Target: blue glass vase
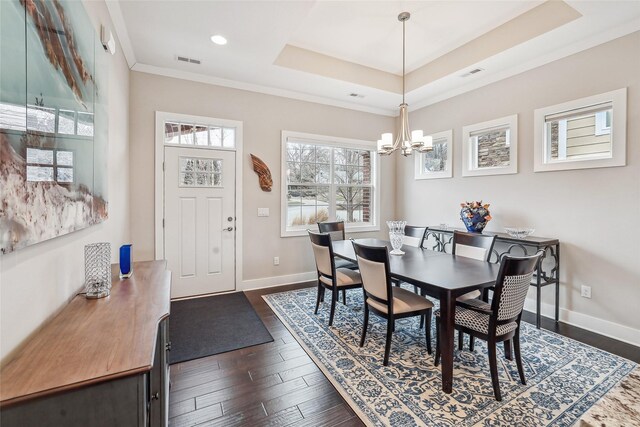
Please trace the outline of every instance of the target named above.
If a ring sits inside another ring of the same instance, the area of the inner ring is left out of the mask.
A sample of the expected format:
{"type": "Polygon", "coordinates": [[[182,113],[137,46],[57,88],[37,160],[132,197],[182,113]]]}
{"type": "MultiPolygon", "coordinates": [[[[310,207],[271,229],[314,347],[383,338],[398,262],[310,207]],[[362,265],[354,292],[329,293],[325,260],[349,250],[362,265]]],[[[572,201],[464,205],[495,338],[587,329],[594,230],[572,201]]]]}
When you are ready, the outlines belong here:
{"type": "Polygon", "coordinates": [[[132,273],[133,273],[132,269],[131,256],[131,244],[125,244],[120,247],[120,258],[119,262],[120,268],[120,277],[125,279],[131,277],[132,273]]]}

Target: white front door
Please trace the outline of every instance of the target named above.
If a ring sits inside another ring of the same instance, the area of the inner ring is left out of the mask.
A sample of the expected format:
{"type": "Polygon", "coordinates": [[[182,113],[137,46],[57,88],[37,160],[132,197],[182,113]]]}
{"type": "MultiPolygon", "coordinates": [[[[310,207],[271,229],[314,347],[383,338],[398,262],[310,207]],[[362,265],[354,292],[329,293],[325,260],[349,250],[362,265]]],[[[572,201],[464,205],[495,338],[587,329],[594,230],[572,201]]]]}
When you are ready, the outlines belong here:
{"type": "Polygon", "coordinates": [[[165,146],[164,200],[164,255],[172,275],[171,298],[177,298],[235,290],[235,151],[229,151],[165,146]]]}

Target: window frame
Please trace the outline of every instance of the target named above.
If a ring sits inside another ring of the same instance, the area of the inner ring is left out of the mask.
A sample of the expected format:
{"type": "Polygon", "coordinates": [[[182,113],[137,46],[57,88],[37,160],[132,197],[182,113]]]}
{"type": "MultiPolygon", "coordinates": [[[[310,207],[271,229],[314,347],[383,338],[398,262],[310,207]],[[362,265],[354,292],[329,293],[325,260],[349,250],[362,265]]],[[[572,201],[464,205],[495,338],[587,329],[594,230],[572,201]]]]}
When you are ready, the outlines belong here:
{"type": "Polygon", "coordinates": [[[415,159],[415,179],[418,180],[431,179],[452,178],[453,176],[452,166],[453,152],[453,145],[452,141],[453,135],[453,130],[452,129],[435,133],[430,135],[433,139],[433,145],[439,140],[445,139],[445,143],[447,148],[447,158],[445,162],[445,168],[443,171],[435,172],[428,172],[424,170],[424,153],[418,152],[414,153],[415,159]]]}
{"type": "MultiPolygon", "coordinates": [[[[376,142],[346,138],[328,136],[282,130],[281,138],[281,237],[288,237],[307,236],[307,230],[314,226],[310,224],[292,227],[287,226],[287,195],[288,191],[287,176],[287,143],[291,142],[326,146],[334,148],[341,148],[366,150],[371,152],[372,177],[371,182],[373,205],[371,212],[371,221],[365,224],[349,223],[345,222],[345,232],[352,232],[380,231],[380,184],[379,157],[376,152],[377,147],[376,142]]],[[[326,184],[329,188],[330,209],[335,209],[335,188],[342,185],[333,183],[334,164],[332,159],[330,165],[331,183],[326,184]]],[[[329,217],[332,222],[336,217],[329,217]]],[[[312,229],[316,232],[316,226],[312,229]]]]}
{"type": "Polygon", "coordinates": [[[462,127],[462,177],[482,176],[511,174],[518,174],[518,114],[508,116],[462,127]],[[477,152],[477,148],[470,140],[472,134],[495,129],[502,129],[506,128],[508,132],[509,158],[509,165],[492,167],[480,168],[472,166],[470,162],[477,158],[474,154],[477,152]]]}
{"type": "Polygon", "coordinates": [[[626,133],[627,111],[627,87],[620,89],[574,100],[534,110],[534,172],[540,172],[626,166],[626,133]],[[559,159],[548,162],[547,155],[547,144],[546,117],[606,103],[611,103],[611,125],[607,129],[605,117],[605,126],[599,128],[596,122],[596,134],[600,131],[604,134],[611,133],[611,156],[605,157],[585,157],[574,159],[559,159]]]}

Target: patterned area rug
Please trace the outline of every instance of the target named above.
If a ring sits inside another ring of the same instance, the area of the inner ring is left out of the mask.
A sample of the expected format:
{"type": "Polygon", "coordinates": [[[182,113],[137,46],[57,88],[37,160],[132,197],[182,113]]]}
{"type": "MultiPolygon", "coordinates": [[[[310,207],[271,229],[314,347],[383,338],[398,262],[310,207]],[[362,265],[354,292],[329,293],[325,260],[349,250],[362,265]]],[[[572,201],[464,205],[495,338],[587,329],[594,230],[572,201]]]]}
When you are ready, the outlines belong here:
{"type": "MultiPolygon", "coordinates": [[[[329,298],[322,304],[317,316],[313,314],[316,288],[308,288],[263,296],[265,300],[367,425],[378,426],[565,426],[575,424],[583,414],[635,368],[636,363],[522,322],[521,347],[527,385],[520,384],[515,362],[507,361],[499,350],[498,359],[502,399],[500,403],[494,399],[485,343],[476,339],[475,352],[464,351],[455,351],[453,394],[447,395],[441,391],[440,369],[433,366],[433,355],[427,355],[423,330],[419,330],[419,318],[397,320],[388,367],[382,365],[387,322],[374,315],[370,315],[370,327],[364,348],[358,346],[363,321],[362,290],[348,290],[347,307],[338,302],[333,327],[328,328],[329,298]]],[[[431,335],[435,341],[435,329],[431,335]]]]}

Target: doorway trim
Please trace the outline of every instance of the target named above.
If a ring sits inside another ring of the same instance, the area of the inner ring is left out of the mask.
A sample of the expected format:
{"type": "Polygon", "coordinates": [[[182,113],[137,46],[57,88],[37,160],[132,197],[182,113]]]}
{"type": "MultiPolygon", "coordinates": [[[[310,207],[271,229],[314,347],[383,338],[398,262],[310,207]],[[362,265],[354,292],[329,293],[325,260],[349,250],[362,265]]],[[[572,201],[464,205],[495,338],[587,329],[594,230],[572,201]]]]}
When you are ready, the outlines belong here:
{"type": "Polygon", "coordinates": [[[243,279],[243,186],[242,180],[244,159],[243,154],[243,122],[240,121],[182,114],[169,112],[155,111],[155,182],[154,191],[155,195],[154,210],[155,250],[155,260],[164,260],[164,229],[163,225],[164,213],[164,172],[163,167],[165,146],[175,146],[164,144],[164,121],[190,122],[212,126],[236,127],[236,145],[234,149],[218,147],[214,148],[191,146],[182,146],[192,148],[198,148],[208,150],[216,150],[235,151],[235,180],[236,184],[235,193],[236,231],[235,254],[235,281],[234,286],[236,291],[242,287],[243,279]]]}

